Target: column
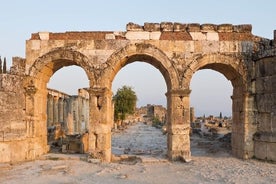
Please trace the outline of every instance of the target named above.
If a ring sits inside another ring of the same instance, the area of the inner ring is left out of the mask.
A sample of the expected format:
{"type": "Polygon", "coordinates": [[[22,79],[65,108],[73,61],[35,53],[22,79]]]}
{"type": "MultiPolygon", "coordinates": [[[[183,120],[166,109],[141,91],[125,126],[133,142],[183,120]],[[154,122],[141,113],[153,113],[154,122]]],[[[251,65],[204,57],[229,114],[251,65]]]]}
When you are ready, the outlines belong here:
{"type": "Polygon", "coordinates": [[[188,163],[191,159],[190,144],[190,109],[189,96],[191,91],[188,89],[178,89],[169,91],[166,95],[168,103],[168,136],[167,140],[168,150],[168,155],[171,160],[182,160],[188,163]]]}
{"type": "Polygon", "coordinates": [[[111,160],[111,126],[113,125],[113,121],[112,110],[113,112],[112,103],[112,93],[110,89],[106,88],[90,88],[89,93],[90,106],[89,121],[89,152],[91,152],[93,157],[99,158],[103,161],[110,162],[111,160]]]}
{"type": "Polygon", "coordinates": [[[64,123],[64,114],[63,110],[64,112],[63,101],[64,101],[63,98],[60,97],[58,100],[58,115],[59,113],[58,118],[58,122],[60,123],[64,123]]]}
{"type": "Polygon", "coordinates": [[[48,94],[47,99],[47,127],[52,126],[53,124],[53,96],[50,94],[48,94]]]}
{"type": "Polygon", "coordinates": [[[53,115],[54,113],[53,120],[54,125],[55,124],[59,122],[58,115],[59,115],[58,110],[58,99],[60,99],[56,96],[54,96],[53,103],[53,115]]]}

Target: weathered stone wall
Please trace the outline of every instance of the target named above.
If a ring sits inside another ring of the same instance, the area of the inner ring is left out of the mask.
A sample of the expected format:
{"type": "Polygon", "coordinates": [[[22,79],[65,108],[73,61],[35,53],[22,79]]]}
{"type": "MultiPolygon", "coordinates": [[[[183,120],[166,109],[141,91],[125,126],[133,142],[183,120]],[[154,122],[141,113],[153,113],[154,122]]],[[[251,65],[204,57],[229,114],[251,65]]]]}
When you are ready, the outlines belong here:
{"type": "Polygon", "coordinates": [[[257,122],[258,129],[254,136],[255,144],[254,151],[255,149],[255,157],[261,159],[272,160],[276,161],[276,48],[270,48],[263,52],[258,53],[256,63],[256,106],[257,110],[256,114],[257,122]]]}

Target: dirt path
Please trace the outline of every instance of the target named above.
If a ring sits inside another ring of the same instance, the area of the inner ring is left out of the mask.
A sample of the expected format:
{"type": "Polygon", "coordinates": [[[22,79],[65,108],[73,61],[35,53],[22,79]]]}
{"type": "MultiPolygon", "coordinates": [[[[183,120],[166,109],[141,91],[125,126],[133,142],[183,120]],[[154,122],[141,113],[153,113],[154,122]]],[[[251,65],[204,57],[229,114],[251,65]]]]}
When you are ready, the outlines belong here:
{"type": "Polygon", "coordinates": [[[60,183],[64,184],[87,183],[129,183],[135,184],[142,183],[150,184],[181,183],[255,183],[276,183],[276,164],[267,163],[254,160],[242,160],[234,158],[230,155],[228,150],[222,147],[219,142],[211,142],[198,136],[192,136],[191,141],[192,157],[192,161],[188,163],[176,162],[170,162],[165,159],[166,145],[166,135],[163,135],[160,130],[143,124],[137,124],[130,127],[122,133],[113,133],[113,154],[135,154],[143,159],[133,165],[126,162],[122,164],[116,163],[90,163],[81,160],[84,155],[59,155],[59,160],[40,160],[11,165],[9,164],[0,164],[0,183],[7,184],[23,183],[30,184],[34,183],[37,184],[56,184],[60,183]]]}

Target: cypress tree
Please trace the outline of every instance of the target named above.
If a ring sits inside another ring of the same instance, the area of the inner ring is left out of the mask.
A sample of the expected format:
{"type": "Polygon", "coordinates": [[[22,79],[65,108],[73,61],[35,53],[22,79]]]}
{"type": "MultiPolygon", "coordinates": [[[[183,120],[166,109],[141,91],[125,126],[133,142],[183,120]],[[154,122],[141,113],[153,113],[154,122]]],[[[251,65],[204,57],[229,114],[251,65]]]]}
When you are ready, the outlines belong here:
{"type": "Polygon", "coordinates": [[[4,57],[3,69],[3,73],[7,73],[6,62],[6,57],[4,57]]]}
{"type": "Polygon", "coordinates": [[[2,74],[2,60],[0,55],[0,74],[2,74]]]}

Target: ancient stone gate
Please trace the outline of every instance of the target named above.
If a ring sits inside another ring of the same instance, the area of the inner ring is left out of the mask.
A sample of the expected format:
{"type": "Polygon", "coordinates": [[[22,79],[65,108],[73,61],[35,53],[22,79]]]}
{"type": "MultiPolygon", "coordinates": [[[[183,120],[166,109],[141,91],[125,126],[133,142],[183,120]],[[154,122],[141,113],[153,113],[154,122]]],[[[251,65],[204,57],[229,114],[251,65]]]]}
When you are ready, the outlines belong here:
{"type": "Polygon", "coordinates": [[[47,122],[46,112],[47,84],[51,76],[58,70],[65,66],[76,65],[84,69],[90,82],[89,93],[90,106],[89,123],[89,151],[93,154],[107,162],[111,161],[111,127],[113,123],[113,112],[111,87],[114,77],[125,65],[137,61],[147,62],[155,67],[162,73],[167,85],[168,133],[168,156],[171,160],[182,159],[188,162],[191,158],[189,133],[190,125],[190,107],[189,98],[191,91],[189,87],[192,76],[197,71],[203,69],[212,69],[221,73],[233,84],[232,107],[233,124],[232,131],[232,152],[234,156],[245,159],[253,157],[276,161],[276,52],[276,41],[256,36],[251,33],[252,25],[239,25],[223,24],[219,25],[207,24],[187,24],[164,22],[166,23],[146,23],[142,26],[131,23],[127,24],[127,31],[121,32],[72,32],[58,33],[44,32],[34,33],[26,43],[26,58],[13,58],[13,64],[9,72],[0,75],[0,162],[20,161],[34,159],[48,151],[46,126],[47,122]]]}

